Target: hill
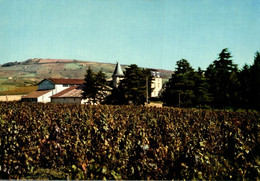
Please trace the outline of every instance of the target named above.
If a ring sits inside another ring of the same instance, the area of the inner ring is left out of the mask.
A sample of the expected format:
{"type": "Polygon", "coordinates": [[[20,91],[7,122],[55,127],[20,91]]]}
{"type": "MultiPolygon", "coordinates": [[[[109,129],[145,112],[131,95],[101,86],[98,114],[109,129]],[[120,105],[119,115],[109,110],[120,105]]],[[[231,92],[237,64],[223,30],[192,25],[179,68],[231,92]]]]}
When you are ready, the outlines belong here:
{"type": "MultiPolygon", "coordinates": [[[[11,62],[1,65],[0,70],[0,94],[17,94],[15,93],[21,94],[20,90],[33,85],[35,90],[38,82],[45,78],[51,77],[54,78],[83,78],[89,66],[96,72],[100,70],[106,73],[106,77],[111,78],[116,64],[108,63],[101,63],[97,62],[76,60],[64,59],[45,59],[35,58],[33,59],[29,59],[25,61],[21,62],[11,62]],[[20,91],[16,89],[19,87],[20,91]]],[[[169,78],[172,73],[172,71],[165,70],[161,69],[154,69],[161,73],[165,82],[169,78]]],[[[123,71],[127,65],[122,65],[123,71]]],[[[25,92],[32,91],[31,90],[25,91],[25,92]]]]}

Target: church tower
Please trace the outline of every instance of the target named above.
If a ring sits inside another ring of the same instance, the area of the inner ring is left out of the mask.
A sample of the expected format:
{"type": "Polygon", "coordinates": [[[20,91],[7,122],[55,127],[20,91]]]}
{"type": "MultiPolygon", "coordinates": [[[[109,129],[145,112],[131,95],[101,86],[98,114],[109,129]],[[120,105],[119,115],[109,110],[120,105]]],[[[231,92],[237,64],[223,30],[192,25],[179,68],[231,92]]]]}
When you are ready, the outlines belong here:
{"type": "Polygon", "coordinates": [[[117,62],[113,75],[112,74],[113,82],[113,87],[116,88],[118,87],[120,80],[122,80],[124,77],[124,75],[120,64],[118,63],[117,62]]]}

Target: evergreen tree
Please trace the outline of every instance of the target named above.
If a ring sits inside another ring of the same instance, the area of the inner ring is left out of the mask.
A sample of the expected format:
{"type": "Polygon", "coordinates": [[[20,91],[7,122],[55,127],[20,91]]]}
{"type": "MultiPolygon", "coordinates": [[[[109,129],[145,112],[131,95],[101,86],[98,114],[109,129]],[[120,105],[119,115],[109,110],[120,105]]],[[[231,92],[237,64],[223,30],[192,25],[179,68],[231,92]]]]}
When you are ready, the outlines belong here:
{"type": "Polygon", "coordinates": [[[250,103],[250,90],[251,92],[250,84],[251,76],[250,71],[250,67],[247,65],[245,65],[241,71],[239,73],[239,91],[239,102],[238,106],[241,108],[245,108],[246,109],[251,108],[250,103]]]}
{"type": "Polygon", "coordinates": [[[104,101],[104,100],[108,94],[106,90],[105,92],[107,84],[106,77],[105,72],[104,74],[101,70],[95,75],[96,83],[97,95],[96,93],[97,98],[100,103],[104,101]]]}
{"type": "Polygon", "coordinates": [[[104,103],[106,104],[113,105],[121,105],[126,104],[126,101],[124,96],[122,92],[118,90],[120,89],[117,88],[113,88],[113,89],[110,95],[107,96],[104,103]]]}
{"type": "Polygon", "coordinates": [[[131,67],[126,68],[125,75],[124,79],[120,82],[118,89],[116,92],[123,97],[118,97],[122,100],[120,101],[126,104],[132,104],[139,105],[144,104],[144,103],[146,99],[146,77],[148,77],[148,86],[149,96],[151,95],[151,91],[152,91],[151,87],[151,83],[152,79],[151,74],[149,70],[139,68],[137,65],[133,64],[129,66],[131,67]]]}
{"type": "Polygon", "coordinates": [[[255,59],[254,57],[254,62],[252,66],[250,68],[251,79],[250,84],[251,91],[250,92],[250,101],[252,108],[259,110],[260,110],[260,52],[256,52],[255,59]]]}
{"type": "Polygon", "coordinates": [[[209,91],[213,97],[213,106],[219,108],[234,107],[235,105],[236,98],[238,97],[238,81],[237,74],[238,72],[237,65],[233,64],[233,63],[231,59],[231,54],[228,50],[227,47],[220,52],[218,60],[215,60],[212,64],[211,63],[207,69],[205,74],[209,81],[209,91]]]}
{"type": "Polygon", "coordinates": [[[106,77],[104,73],[101,71],[97,73],[99,74],[95,74],[91,68],[89,67],[85,75],[85,82],[83,83],[82,90],[83,90],[82,97],[84,99],[88,99],[89,101],[87,102],[96,104],[97,103],[101,103],[105,97],[104,88],[106,84],[106,77]]]}
{"type": "Polygon", "coordinates": [[[209,87],[207,78],[205,76],[203,71],[199,68],[198,68],[197,72],[194,73],[194,78],[193,78],[195,82],[194,93],[194,100],[193,104],[199,107],[204,107],[210,104],[210,103],[212,99],[208,91],[209,87]]]}
{"type": "Polygon", "coordinates": [[[193,89],[194,89],[195,84],[194,77],[194,70],[190,65],[188,61],[184,59],[177,61],[177,67],[175,72],[169,80],[166,85],[166,88],[162,94],[162,99],[165,105],[169,106],[173,106],[190,107],[193,105],[194,93],[193,89]]]}

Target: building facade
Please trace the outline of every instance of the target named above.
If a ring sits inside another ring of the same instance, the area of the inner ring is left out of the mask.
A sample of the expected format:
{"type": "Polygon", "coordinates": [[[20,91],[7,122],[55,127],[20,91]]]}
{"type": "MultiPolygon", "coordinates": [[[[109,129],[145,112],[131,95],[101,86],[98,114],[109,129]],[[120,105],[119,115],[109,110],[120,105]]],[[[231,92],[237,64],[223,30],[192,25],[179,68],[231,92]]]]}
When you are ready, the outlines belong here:
{"type": "Polygon", "coordinates": [[[161,73],[155,70],[150,70],[151,72],[152,78],[153,76],[153,81],[151,83],[151,87],[153,90],[151,94],[151,97],[155,98],[160,96],[163,86],[163,81],[161,75],[161,73]]]}
{"type": "Polygon", "coordinates": [[[22,101],[27,102],[38,102],[47,103],[52,101],[51,98],[52,96],[61,92],[71,87],[76,86],[82,85],[84,83],[84,79],[59,79],[49,78],[41,81],[38,85],[38,90],[34,91],[23,97],[22,96],[22,101]]]}
{"type": "MultiPolygon", "coordinates": [[[[155,98],[160,96],[160,95],[162,91],[163,86],[163,82],[162,77],[160,72],[159,72],[155,69],[150,69],[151,74],[153,78],[151,85],[151,87],[153,90],[151,94],[151,97],[155,98]]],[[[122,70],[121,65],[118,63],[117,62],[113,75],[112,74],[113,82],[113,87],[116,88],[117,88],[120,82],[120,81],[124,79],[124,74],[122,70]]]]}
{"type": "MultiPolygon", "coordinates": [[[[92,102],[90,101],[82,99],[82,84],[86,81],[83,79],[59,79],[49,78],[41,81],[38,85],[38,90],[31,93],[23,97],[22,96],[22,101],[27,102],[39,102],[46,103],[50,102],[61,103],[72,103],[83,104],[92,102]]],[[[162,80],[160,72],[150,69],[153,80],[151,86],[153,90],[150,97],[159,97],[162,90],[162,80]]],[[[120,82],[120,81],[124,79],[124,74],[122,70],[121,65],[117,63],[114,71],[112,77],[112,87],[117,88],[120,82]]],[[[113,89],[107,85],[103,91],[105,96],[109,95],[113,89]]]]}

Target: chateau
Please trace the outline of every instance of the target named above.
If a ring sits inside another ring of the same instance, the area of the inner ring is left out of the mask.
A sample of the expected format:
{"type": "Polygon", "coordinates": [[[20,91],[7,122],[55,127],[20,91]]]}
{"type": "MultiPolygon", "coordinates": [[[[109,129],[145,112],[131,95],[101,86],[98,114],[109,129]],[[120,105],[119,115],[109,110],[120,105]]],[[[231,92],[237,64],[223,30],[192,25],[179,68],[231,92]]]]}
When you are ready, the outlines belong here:
{"type": "MultiPolygon", "coordinates": [[[[59,103],[72,103],[83,104],[87,103],[88,100],[82,99],[82,84],[84,83],[84,79],[63,79],[47,78],[43,80],[38,84],[38,90],[35,91],[23,97],[22,96],[22,101],[27,102],[39,102],[46,103],[50,102],[59,103]]],[[[153,93],[152,91],[151,97],[158,97],[162,89],[162,79],[160,73],[155,70],[150,69],[151,73],[151,74],[154,78],[153,82],[152,83],[153,93]]],[[[121,65],[117,62],[114,72],[112,76],[112,86],[115,88],[117,88],[121,80],[124,79],[124,74],[122,70],[121,65]]],[[[113,87],[107,87],[105,91],[109,92],[113,89],[111,88],[113,87]]]]}

